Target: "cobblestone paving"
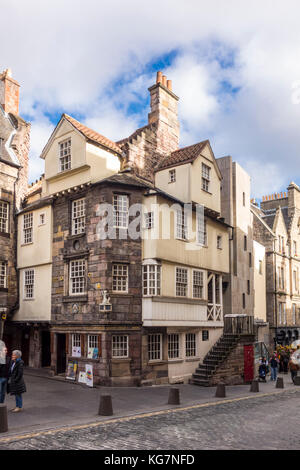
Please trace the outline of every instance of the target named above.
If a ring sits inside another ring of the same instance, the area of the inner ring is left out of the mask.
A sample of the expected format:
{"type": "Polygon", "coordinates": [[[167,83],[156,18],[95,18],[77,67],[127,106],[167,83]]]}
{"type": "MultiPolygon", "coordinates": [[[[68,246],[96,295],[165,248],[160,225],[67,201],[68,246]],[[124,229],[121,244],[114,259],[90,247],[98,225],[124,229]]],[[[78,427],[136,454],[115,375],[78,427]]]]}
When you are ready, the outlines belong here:
{"type": "Polygon", "coordinates": [[[43,433],[35,437],[23,439],[15,437],[14,441],[4,442],[5,437],[0,437],[0,450],[127,450],[210,450],[214,449],[225,450],[265,449],[272,450],[300,450],[299,426],[300,420],[300,393],[296,391],[287,391],[280,394],[229,402],[221,404],[157,414],[150,414],[145,417],[136,417],[130,420],[122,419],[112,423],[103,423],[79,429],[70,429],[49,434],[43,433]]]}

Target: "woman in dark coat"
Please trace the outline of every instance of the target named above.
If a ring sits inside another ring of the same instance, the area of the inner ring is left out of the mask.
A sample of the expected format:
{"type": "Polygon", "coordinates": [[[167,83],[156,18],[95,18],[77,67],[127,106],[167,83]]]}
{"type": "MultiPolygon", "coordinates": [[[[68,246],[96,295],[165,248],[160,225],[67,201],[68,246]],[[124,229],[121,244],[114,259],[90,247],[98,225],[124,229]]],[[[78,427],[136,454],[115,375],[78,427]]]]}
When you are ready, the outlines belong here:
{"type": "Polygon", "coordinates": [[[10,411],[17,412],[22,411],[23,402],[22,398],[22,394],[26,392],[26,388],[25,383],[23,377],[23,369],[24,363],[21,359],[22,354],[20,350],[15,350],[12,354],[12,358],[9,371],[9,376],[8,391],[11,395],[15,395],[16,403],[16,407],[10,411]]]}

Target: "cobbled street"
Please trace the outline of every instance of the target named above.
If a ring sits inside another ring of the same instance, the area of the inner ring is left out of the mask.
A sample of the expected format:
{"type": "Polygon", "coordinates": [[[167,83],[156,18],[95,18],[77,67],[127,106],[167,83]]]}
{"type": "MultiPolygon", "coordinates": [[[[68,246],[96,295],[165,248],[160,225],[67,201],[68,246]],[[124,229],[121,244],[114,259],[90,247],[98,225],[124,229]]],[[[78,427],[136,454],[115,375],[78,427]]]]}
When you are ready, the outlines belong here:
{"type": "Polygon", "coordinates": [[[10,438],[6,441],[0,439],[0,450],[124,450],[250,450],[300,450],[299,426],[300,418],[300,394],[296,391],[287,391],[281,394],[257,397],[247,399],[233,400],[227,403],[195,407],[184,410],[163,411],[158,414],[150,413],[145,417],[134,416],[129,419],[123,418],[109,422],[76,428],[76,425],[62,432],[42,432],[34,437],[23,439],[16,436],[10,438]]]}

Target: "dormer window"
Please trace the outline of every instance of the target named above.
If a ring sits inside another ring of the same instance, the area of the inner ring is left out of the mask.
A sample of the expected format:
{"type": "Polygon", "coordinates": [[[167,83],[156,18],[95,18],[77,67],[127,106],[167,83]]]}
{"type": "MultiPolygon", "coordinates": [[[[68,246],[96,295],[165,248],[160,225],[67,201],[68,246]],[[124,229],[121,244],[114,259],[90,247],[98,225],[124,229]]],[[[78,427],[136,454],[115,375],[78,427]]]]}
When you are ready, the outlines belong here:
{"type": "Polygon", "coordinates": [[[169,169],[169,183],[177,182],[176,181],[176,171],[175,169],[171,169],[170,171],[169,169]]]}
{"type": "Polygon", "coordinates": [[[60,171],[62,172],[71,169],[71,139],[68,139],[64,141],[59,143],[59,159],[60,171]]]}
{"type": "Polygon", "coordinates": [[[202,163],[202,189],[205,191],[209,192],[210,184],[210,167],[202,163]]]}

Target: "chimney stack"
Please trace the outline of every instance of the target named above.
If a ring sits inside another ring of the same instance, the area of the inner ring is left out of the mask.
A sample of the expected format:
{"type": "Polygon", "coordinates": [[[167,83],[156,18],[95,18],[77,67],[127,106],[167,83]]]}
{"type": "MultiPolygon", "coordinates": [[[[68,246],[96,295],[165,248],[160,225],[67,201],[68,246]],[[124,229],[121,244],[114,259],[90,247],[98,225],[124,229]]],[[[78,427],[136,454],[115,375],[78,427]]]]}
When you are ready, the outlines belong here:
{"type": "Polygon", "coordinates": [[[148,115],[148,124],[155,124],[157,128],[156,133],[156,151],[161,154],[168,154],[178,149],[179,145],[179,131],[178,108],[178,102],[179,98],[172,92],[172,81],[167,79],[166,75],[163,75],[161,71],[158,71],[156,77],[156,83],[149,88],[150,96],[150,105],[151,111],[148,115]]]}
{"type": "Polygon", "coordinates": [[[11,69],[6,69],[0,76],[0,102],[5,112],[14,114],[15,115],[19,115],[19,90],[20,86],[18,82],[13,79],[11,69]]]}

